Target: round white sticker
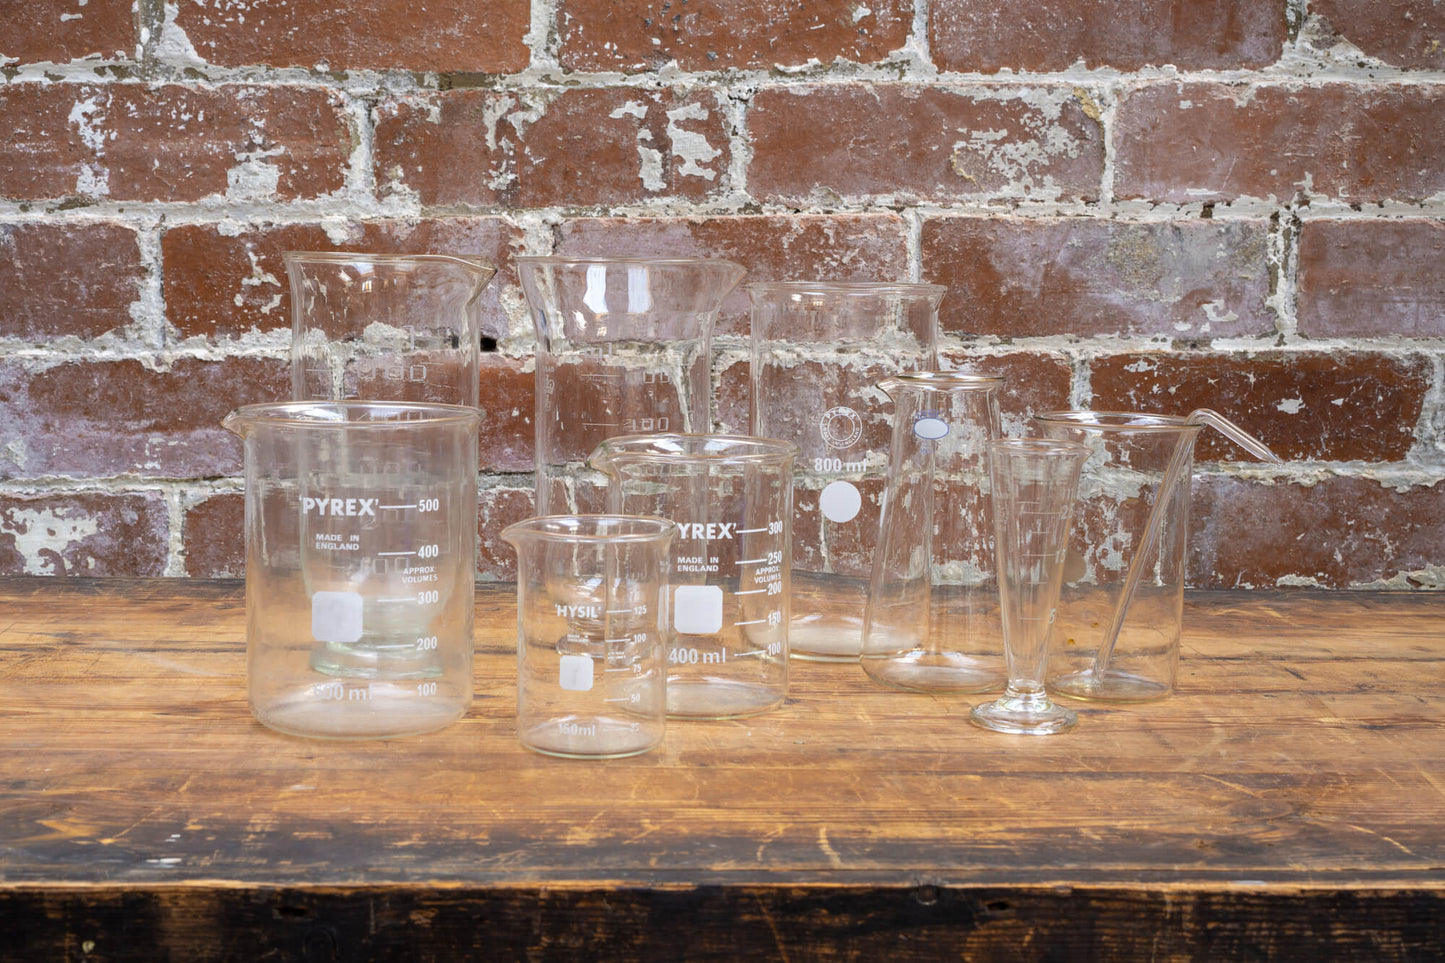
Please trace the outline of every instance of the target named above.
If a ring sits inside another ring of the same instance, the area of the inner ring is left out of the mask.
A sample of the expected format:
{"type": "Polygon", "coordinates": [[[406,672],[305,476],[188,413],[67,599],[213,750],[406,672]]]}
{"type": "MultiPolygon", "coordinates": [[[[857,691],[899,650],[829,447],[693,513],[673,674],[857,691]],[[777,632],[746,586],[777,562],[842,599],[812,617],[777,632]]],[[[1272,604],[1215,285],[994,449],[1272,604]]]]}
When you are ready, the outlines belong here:
{"type": "Polygon", "coordinates": [[[822,490],[819,500],[820,510],[828,520],[839,523],[847,522],[856,517],[860,510],[862,501],[860,492],[852,483],[842,480],[831,482],[822,490]]]}
{"type": "Polygon", "coordinates": [[[937,440],[948,434],[949,430],[947,423],[940,419],[932,417],[921,417],[914,424],[913,428],[915,435],[926,440],[937,440]]]}

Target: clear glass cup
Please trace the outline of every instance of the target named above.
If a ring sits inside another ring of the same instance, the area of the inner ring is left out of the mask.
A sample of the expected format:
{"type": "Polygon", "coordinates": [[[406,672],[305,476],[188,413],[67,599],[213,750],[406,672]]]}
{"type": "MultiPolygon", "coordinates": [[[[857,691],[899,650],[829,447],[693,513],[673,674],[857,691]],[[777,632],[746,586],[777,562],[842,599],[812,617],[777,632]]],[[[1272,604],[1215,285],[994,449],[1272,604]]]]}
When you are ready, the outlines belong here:
{"type": "Polygon", "coordinates": [[[247,683],[252,712],[265,725],[291,734],[346,739],[409,735],[441,728],[462,716],[471,702],[476,531],[477,410],[459,406],[395,402],[281,402],[246,406],[229,414],[223,424],[243,439],[245,472],[247,683]]]}
{"type": "Polygon", "coordinates": [[[782,281],[746,285],[751,299],[751,430],[754,435],[791,441],[800,447],[795,480],[790,648],[793,658],[823,661],[856,661],[862,650],[862,630],[877,531],[876,506],[885,483],[889,447],[888,405],[877,384],[899,373],[935,368],[937,364],[938,306],[946,291],[943,286],[911,283],[782,281]]]}
{"type": "Polygon", "coordinates": [[[591,458],[593,466],[611,476],[608,493],[611,512],[669,518],[679,527],[672,549],[671,610],[675,637],[668,652],[667,712],[672,717],[729,718],[756,714],[777,707],[786,696],[788,676],[788,595],[792,470],[797,448],[788,442],[735,435],[672,434],[645,436],[620,436],[603,442],[591,458]]]}
{"type": "Polygon", "coordinates": [[[1081,506],[1073,529],[1057,613],[1060,640],[1049,673],[1050,692],[1074,698],[1118,702],[1145,701],[1169,696],[1176,685],[1180,651],[1190,509],[1193,445],[1205,426],[1177,416],[1080,410],[1040,413],[1034,420],[1045,436],[1084,443],[1093,451],[1081,481],[1081,506]],[[1161,482],[1175,455],[1179,476],[1168,497],[1155,546],[1143,560],[1140,578],[1106,666],[1096,667],[1101,647],[1119,606],[1127,574],[1147,526],[1161,482]]]}
{"type": "Polygon", "coordinates": [[[479,258],[438,255],[394,255],[351,252],[284,252],[283,256],[291,283],[293,329],[291,359],[294,400],[397,400],[477,406],[479,399],[481,329],[479,296],[496,272],[495,267],[479,258]]]}
{"type": "Polygon", "coordinates": [[[578,758],[613,758],[644,753],[663,741],[666,713],[666,654],[672,637],[668,592],[670,547],[678,527],[665,519],[611,515],[535,517],[509,526],[502,534],[518,554],[518,733],[521,744],[542,754],[578,758]]]}
{"type": "Polygon", "coordinates": [[[970,720],[986,729],[1017,734],[1041,735],[1065,731],[1077,723],[1076,713],[1049,701],[1044,681],[1069,529],[1077,497],[1080,472],[1090,450],[1082,444],[1058,440],[1008,438],[990,442],[990,469],[1002,630],[1008,679],[1003,695],[995,701],[974,706],[970,720]]]}
{"type": "Polygon", "coordinates": [[[615,435],[661,432],[706,432],[711,430],[711,335],[722,302],[744,275],[744,269],[728,261],[708,259],[638,259],[524,256],[516,259],[518,274],[536,332],[536,502],[538,514],[600,511],[605,503],[605,477],[589,470],[585,460],[600,442],[615,435]]]}
{"type": "Polygon", "coordinates": [[[877,682],[914,691],[984,692],[1000,687],[1004,680],[1003,648],[999,626],[987,444],[1001,433],[997,396],[1002,378],[962,372],[914,372],[887,379],[879,385],[894,401],[893,433],[865,619],[861,663],[865,672],[877,682]]]}

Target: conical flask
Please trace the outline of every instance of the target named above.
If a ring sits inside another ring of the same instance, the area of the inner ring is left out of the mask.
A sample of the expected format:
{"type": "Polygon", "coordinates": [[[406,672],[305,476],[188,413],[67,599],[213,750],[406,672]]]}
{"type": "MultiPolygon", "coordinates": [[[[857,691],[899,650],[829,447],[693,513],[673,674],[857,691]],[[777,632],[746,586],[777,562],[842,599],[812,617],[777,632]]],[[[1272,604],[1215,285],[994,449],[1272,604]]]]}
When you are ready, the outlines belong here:
{"type": "Polygon", "coordinates": [[[354,399],[454,404],[477,407],[479,399],[481,322],[479,296],[496,272],[495,267],[480,258],[443,255],[399,255],[346,252],[291,252],[283,252],[291,287],[293,331],[291,355],[294,400],[331,401],[354,399]]]}
{"type": "Polygon", "coordinates": [[[861,664],[871,678],[889,685],[915,691],[982,692],[1001,687],[1006,678],[999,611],[990,495],[988,443],[1001,434],[997,394],[1002,378],[963,372],[911,372],[878,383],[894,402],[889,468],[864,622],[861,664]]]}
{"type": "Polygon", "coordinates": [[[718,259],[639,259],[533,256],[516,258],[518,275],[536,331],[536,509],[538,514],[603,511],[607,476],[586,466],[587,457],[604,440],[622,434],[705,433],[711,430],[711,339],[713,324],[724,300],[746,273],[738,264],[718,259]]]}

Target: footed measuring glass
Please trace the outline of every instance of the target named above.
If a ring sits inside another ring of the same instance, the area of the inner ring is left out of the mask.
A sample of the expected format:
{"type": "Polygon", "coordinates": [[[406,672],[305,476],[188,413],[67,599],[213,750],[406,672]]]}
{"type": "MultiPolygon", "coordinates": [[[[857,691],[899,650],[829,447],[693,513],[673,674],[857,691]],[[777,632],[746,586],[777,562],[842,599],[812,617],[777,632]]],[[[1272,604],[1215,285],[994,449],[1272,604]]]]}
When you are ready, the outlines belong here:
{"type": "Polygon", "coordinates": [[[397,400],[477,406],[479,398],[480,360],[480,296],[496,269],[483,259],[442,255],[394,255],[348,252],[293,252],[284,252],[292,296],[293,338],[291,353],[294,400],[397,400]]]}
{"type": "Polygon", "coordinates": [[[606,477],[587,468],[586,459],[599,443],[618,434],[704,432],[711,430],[711,331],[722,302],[746,271],[728,261],[703,259],[619,259],[600,257],[518,257],[517,271],[536,332],[536,503],[538,514],[601,511],[606,477]]]}
{"type": "Polygon", "coordinates": [[[602,443],[590,461],[611,477],[607,494],[612,512],[665,517],[679,526],[672,548],[671,617],[675,636],[667,653],[667,707],[669,717],[728,718],[765,712],[784,701],[788,677],[788,586],[792,467],[797,448],[789,443],[746,436],[707,434],[616,437],[602,443]]]}
{"type": "Polygon", "coordinates": [[[579,758],[607,758],[640,754],[663,740],[666,711],[666,655],[672,636],[668,594],[669,548],[678,528],[672,522],[657,518],[608,515],[535,517],[510,526],[502,534],[518,553],[518,736],[523,745],[543,754],[579,758]]]}
{"type": "Polygon", "coordinates": [[[1054,616],[1080,473],[1090,450],[1082,444],[1046,439],[999,439],[990,443],[990,473],[993,489],[993,513],[1004,645],[1009,680],[1000,699],[973,707],[970,720],[986,729],[1017,734],[1048,734],[1066,730],[1078,723],[1075,713],[1048,700],[1044,681],[1054,616]]]}
{"type": "Polygon", "coordinates": [[[248,694],[253,712],[263,724],[290,734],[339,738],[399,736],[439,729],[462,716],[471,701],[478,411],[460,406],[352,401],[260,404],[236,409],[224,421],[244,442],[248,694]]]}
{"type": "Polygon", "coordinates": [[[1004,680],[1003,650],[998,623],[987,443],[1000,433],[997,394],[1003,379],[964,372],[913,372],[879,383],[895,402],[888,480],[883,499],[863,634],[861,661],[865,673],[879,682],[914,691],[982,692],[1001,686],[1004,680]]]}
{"type": "Polygon", "coordinates": [[[824,661],[856,661],[862,649],[863,620],[877,534],[876,506],[885,484],[889,447],[888,402],[877,383],[891,375],[936,367],[937,309],[946,289],[939,285],[873,282],[798,282],[753,283],[746,287],[752,301],[751,328],[752,434],[794,442],[801,449],[795,472],[790,650],[794,658],[824,661]]]}

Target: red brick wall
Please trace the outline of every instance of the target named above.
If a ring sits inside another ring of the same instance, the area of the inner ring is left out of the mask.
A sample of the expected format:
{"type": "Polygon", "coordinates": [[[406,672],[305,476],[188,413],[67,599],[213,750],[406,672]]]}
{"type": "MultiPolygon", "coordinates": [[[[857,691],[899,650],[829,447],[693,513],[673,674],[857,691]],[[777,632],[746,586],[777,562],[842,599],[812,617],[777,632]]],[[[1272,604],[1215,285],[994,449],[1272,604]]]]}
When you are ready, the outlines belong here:
{"type": "MultiPolygon", "coordinates": [[[[1445,5],[1426,0],[928,0],[359,0],[347,4],[131,0],[7,3],[0,60],[0,573],[208,576],[241,572],[239,445],[218,423],[234,405],[285,394],[289,310],[281,250],[322,247],[482,253],[502,268],[487,296],[487,332],[500,343],[484,370],[482,577],[507,577],[511,558],[497,530],[530,511],[531,417],[530,335],[511,263],[517,253],[616,251],[724,256],[749,265],[752,279],[916,279],[948,284],[942,319],[949,360],[1007,374],[1010,424],[1043,407],[1220,408],[1289,459],[1282,468],[1259,467],[1217,440],[1200,445],[1190,571],[1195,586],[1445,587],[1445,5]]],[[[746,380],[725,360],[718,373],[719,418],[741,428],[746,380]]],[[[734,360],[744,356],[747,301],[738,293],[725,307],[717,345],[734,360]]]]}

